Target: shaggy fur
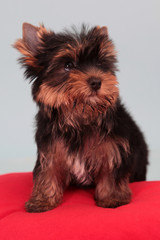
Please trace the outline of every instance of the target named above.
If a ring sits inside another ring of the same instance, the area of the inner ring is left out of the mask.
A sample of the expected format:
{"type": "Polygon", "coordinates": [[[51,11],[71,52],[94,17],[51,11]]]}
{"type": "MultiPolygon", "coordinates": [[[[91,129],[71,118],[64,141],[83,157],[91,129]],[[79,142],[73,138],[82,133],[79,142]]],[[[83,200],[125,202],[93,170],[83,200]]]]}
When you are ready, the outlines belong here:
{"type": "Polygon", "coordinates": [[[61,203],[64,191],[68,185],[72,183],[80,185],[95,185],[95,201],[98,206],[108,208],[114,208],[131,202],[131,192],[128,186],[129,182],[145,180],[146,175],[147,157],[148,153],[146,144],[143,135],[120,101],[119,92],[117,79],[115,73],[117,69],[116,64],[116,52],[113,43],[108,35],[107,28],[98,26],[89,29],[83,25],[80,33],[75,29],[58,33],[46,30],[45,26],[36,27],[27,23],[23,23],[23,35],[22,39],[17,40],[14,46],[23,55],[19,62],[25,67],[25,75],[32,83],[32,91],[33,97],[39,108],[36,118],[37,128],[35,139],[37,144],[37,161],[33,172],[34,176],[34,185],[32,194],[30,199],[26,204],[26,208],[28,212],[43,212],[54,208],[61,203]]]}

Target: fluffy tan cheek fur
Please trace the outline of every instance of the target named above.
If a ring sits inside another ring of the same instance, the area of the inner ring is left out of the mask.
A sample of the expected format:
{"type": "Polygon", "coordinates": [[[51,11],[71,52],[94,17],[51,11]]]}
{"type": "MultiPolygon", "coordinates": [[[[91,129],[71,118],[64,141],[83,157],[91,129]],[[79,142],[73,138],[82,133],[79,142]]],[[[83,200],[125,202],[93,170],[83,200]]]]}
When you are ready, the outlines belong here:
{"type": "Polygon", "coordinates": [[[47,105],[51,107],[56,107],[58,108],[62,103],[69,104],[69,100],[62,91],[59,91],[58,93],[58,88],[56,87],[54,88],[49,86],[45,83],[43,83],[40,87],[39,91],[35,99],[36,99],[36,101],[45,104],[43,105],[47,105]]]}
{"type": "Polygon", "coordinates": [[[54,87],[50,87],[47,83],[43,83],[40,87],[39,91],[36,96],[35,100],[51,107],[59,108],[62,105],[71,106],[73,107],[75,99],[77,102],[77,104],[85,103],[89,103],[94,105],[98,104],[102,104],[107,106],[112,104],[113,106],[116,101],[119,94],[119,93],[117,85],[117,80],[115,76],[109,73],[105,74],[100,71],[95,70],[91,69],[91,70],[86,73],[88,74],[85,74],[79,71],[70,73],[69,78],[64,85],[62,84],[58,86],[54,87]],[[86,80],[90,77],[96,77],[102,79],[102,84],[100,89],[97,94],[93,94],[86,80]]]}

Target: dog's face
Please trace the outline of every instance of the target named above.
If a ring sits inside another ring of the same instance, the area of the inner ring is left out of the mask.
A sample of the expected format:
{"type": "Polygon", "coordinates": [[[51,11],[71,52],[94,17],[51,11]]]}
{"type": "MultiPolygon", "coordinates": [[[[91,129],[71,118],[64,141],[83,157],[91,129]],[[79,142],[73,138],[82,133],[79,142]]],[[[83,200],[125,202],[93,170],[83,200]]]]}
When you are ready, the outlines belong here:
{"type": "Polygon", "coordinates": [[[20,60],[22,64],[26,69],[25,73],[27,78],[29,77],[33,82],[32,91],[34,100],[39,104],[53,108],[57,108],[65,107],[69,110],[80,109],[82,114],[85,108],[90,108],[90,111],[97,110],[101,112],[105,111],[108,107],[113,106],[117,99],[118,95],[117,81],[115,76],[116,66],[116,55],[113,43],[109,38],[106,27],[95,27],[88,30],[84,25],[79,33],[75,30],[72,32],[65,31],[65,32],[56,34],[51,31],[47,31],[44,26],[36,27],[26,23],[23,23],[23,38],[17,41],[14,46],[16,48],[24,55],[20,60]]]}

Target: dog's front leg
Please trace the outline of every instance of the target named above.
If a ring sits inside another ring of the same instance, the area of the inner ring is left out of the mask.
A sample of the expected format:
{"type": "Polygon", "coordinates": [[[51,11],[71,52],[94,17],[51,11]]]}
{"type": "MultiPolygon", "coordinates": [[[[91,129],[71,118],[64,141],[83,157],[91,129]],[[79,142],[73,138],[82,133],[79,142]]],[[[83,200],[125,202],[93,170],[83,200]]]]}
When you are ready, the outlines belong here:
{"type": "Polygon", "coordinates": [[[66,158],[65,160],[66,154],[62,146],[62,144],[56,143],[56,145],[49,148],[47,150],[45,153],[40,152],[38,155],[39,169],[37,169],[37,173],[34,180],[34,184],[33,189],[30,200],[26,203],[26,210],[29,212],[42,212],[50,210],[56,207],[61,203],[64,189],[69,182],[69,175],[67,169],[66,162],[66,158]]]}
{"type": "Polygon", "coordinates": [[[131,192],[129,188],[129,182],[128,177],[125,177],[117,179],[115,175],[115,172],[114,171],[109,173],[105,172],[101,173],[99,177],[96,185],[95,196],[96,204],[101,207],[108,208],[115,208],[122,205],[128,204],[131,200],[131,192]]]}

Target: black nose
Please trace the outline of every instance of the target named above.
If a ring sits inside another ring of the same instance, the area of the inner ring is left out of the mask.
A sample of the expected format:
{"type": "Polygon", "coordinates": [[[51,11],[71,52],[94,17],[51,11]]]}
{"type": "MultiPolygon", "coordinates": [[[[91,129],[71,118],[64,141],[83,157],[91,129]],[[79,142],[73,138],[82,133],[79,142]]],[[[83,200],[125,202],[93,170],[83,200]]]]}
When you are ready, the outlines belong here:
{"type": "Polygon", "coordinates": [[[92,77],[88,79],[88,82],[90,86],[92,89],[92,90],[96,91],[100,89],[101,85],[101,79],[93,77],[92,77]]]}

